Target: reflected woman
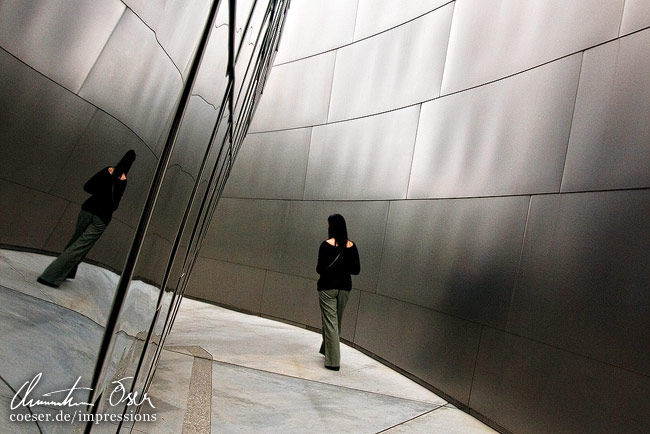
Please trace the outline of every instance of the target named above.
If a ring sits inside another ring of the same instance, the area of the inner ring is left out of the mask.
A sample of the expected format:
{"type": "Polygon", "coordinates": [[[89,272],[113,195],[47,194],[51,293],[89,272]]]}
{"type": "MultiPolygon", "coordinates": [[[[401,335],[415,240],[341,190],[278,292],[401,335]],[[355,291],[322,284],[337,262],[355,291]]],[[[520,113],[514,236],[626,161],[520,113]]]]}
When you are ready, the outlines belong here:
{"type": "Polygon", "coordinates": [[[66,278],[74,278],[78,265],[85,257],[111,221],[113,212],[117,209],[127,184],[127,174],[135,159],[136,155],[135,151],[129,149],[115,167],[106,167],[94,175],[84,186],[84,190],[92,196],[83,203],[80,211],[73,236],[60,256],[49,265],[37,279],[38,283],[57,288],[66,278]]]}
{"type": "Polygon", "coordinates": [[[339,340],[343,313],[351,290],[351,275],[358,275],[360,271],[360,264],[358,251],[355,243],[348,239],[347,227],[344,217],[338,214],[334,214],[328,217],[328,239],[322,242],[319,249],[317,268],[317,272],[320,276],[317,285],[322,322],[322,330],[323,342],[319,352],[325,356],[325,368],[338,371],[340,367],[340,344],[339,340]]]}

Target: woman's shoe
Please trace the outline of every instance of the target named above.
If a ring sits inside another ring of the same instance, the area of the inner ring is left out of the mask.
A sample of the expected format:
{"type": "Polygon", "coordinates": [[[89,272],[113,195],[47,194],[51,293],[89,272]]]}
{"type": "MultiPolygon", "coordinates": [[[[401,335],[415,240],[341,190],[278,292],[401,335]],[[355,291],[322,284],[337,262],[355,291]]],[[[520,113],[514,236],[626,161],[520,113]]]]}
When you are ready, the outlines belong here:
{"type": "Polygon", "coordinates": [[[325,365],[325,368],[331,370],[335,371],[339,371],[340,369],[340,367],[338,366],[329,366],[325,365]]]}
{"type": "Polygon", "coordinates": [[[38,277],[37,280],[37,282],[50,287],[54,288],[58,288],[58,285],[56,285],[45,280],[40,277],[38,277]]]}

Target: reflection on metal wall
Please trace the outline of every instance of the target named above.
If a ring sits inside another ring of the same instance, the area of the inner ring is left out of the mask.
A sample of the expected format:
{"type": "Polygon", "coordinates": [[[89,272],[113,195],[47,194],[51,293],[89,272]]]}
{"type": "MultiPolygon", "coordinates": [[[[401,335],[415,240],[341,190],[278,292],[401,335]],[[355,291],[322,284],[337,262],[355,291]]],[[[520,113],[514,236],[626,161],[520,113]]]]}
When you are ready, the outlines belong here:
{"type": "Polygon", "coordinates": [[[318,245],[327,236],[327,215],[337,212],[346,216],[351,236],[359,247],[362,263],[343,322],[342,337],[431,386],[458,405],[504,431],[519,433],[650,433],[650,393],[650,302],[650,189],[650,74],[650,8],[645,0],[592,1],[502,0],[488,2],[476,0],[400,2],[381,1],[335,2],[294,0],[276,63],[258,111],[206,239],[189,291],[195,296],[256,313],[319,328],[315,268],[318,245]],[[314,37],[314,17],[319,17],[318,38],[314,37]]]}
{"type": "MultiPolygon", "coordinates": [[[[191,1],[83,0],[17,2],[0,0],[0,185],[0,333],[1,397],[21,396],[20,386],[41,371],[44,377],[35,393],[71,387],[77,377],[92,391],[80,393],[78,400],[95,404],[87,412],[125,415],[140,411],[137,406],[108,402],[115,381],[121,379],[125,392],[142,393],[147,388],[166,335],[171,326],[211,218],[253,114],[274,58],[289,0],[191,1]],[[117,163],[128,149],[136,153],[130,168],[117,163]]],[[[89,432],[108,428],[79,423],[73,429],[89,432]]],[[[130,430],[132,425],[124,421],[113,430],[130,430]]],[[[55,427],[39,424],[35,429],[48,433],[55,427]]],[[[7,421],[2,421],[0,431],[13,432],[7,421]]]]}

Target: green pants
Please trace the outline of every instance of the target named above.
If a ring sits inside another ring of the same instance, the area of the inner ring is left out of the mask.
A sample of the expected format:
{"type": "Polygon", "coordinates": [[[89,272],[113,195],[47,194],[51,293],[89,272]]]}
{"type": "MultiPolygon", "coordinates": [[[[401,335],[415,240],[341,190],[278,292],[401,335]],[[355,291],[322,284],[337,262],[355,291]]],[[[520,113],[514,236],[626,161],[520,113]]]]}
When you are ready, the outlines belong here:
{"type": "Polygon", "coordinates": [[[325,355],[325,366],[336,367],[340,367],[340,333],[342,316],[349,297],[349,291],[333,289],[327,290],[319,290],[319,301],[321,312],[323,342],[321,346],[320,352],[325,355]]]}
{"type": "Polygon", "coordinates": [[[106,224],[97,216],[87,211],[81,210],[78,217],[74,234],[64,250],[43,272],[39,277],[53,285],[58,286],[69,276],[73,278],[78,264],[82,261],[106,228],[106,224]]]}

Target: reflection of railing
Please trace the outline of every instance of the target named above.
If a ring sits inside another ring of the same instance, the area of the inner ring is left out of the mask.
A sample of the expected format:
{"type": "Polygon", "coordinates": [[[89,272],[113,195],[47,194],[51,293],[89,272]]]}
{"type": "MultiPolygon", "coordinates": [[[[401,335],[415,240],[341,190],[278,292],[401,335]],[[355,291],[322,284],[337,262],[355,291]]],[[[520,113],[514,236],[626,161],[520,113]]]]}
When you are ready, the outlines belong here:
{"type": "MultiPolygon", "coordinates": [[[[289,0],[270,0],[237,94],[235,66],[242,51],[244,41],[258,0],[253,3],[238,49],[235,53],[236,0],[229,0],[228,82],[213,131],[196,180],[170,253],[155,312],[146,335],[140,333],[138,341],[143,338],[142,349],[130,388],[130,392],[147,390],[163,345],[157,344],[151,358],[147,359],[148,349],[153,341],[163,342],[176,315],[201,243],[204,238],[217,202],[222,192],[239,148],[248,129],[250,121],[276,52],[289,0]],[[198,215],[192,228],[179,276],[173,276],[172,271],[190,215],[199,199],[198,215]],[[163,296],[170,281],[178,279],[178,283],[165,318],[161,335],[155,333],[156,326],[162,318],[163,296]],[[198,198],[198,192],[208,168],[208,161],[217,139],[220,139],[218,155],[202,198],[198,198]],[[227,122],[223,122],[227,106],[227,122]],[[142,378],[145,368],[148,372],[142,378]],[[244,97],[240,99],[245,87],[244,97]],[[262,32],[264,36],[260,43],[262,32]]],[[[145,240],[158,198],[189,102],[199,69],[205,52],[221,1],[214,0],[212,5],[167,138],[117,289],[99,352],[98,359],[91,385],[94,395],[92,401],[96,404],[89,411],[94,414],[98,412],[106,383],[105,379],[111,360],[119,325],[119,317],[145,240]]],[[[129,360],[120,360],[121,366],[133,359],[134,353],[130,353],[129,360]]],[[[84,431],[89,433],[93,425],[90,421],[84,431]]],[[[127,407],[123,407],[122,414],[127,413],[127,407]]],[[[121,422],[117,431],[122,429],[121,422]]]]}

